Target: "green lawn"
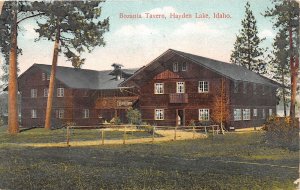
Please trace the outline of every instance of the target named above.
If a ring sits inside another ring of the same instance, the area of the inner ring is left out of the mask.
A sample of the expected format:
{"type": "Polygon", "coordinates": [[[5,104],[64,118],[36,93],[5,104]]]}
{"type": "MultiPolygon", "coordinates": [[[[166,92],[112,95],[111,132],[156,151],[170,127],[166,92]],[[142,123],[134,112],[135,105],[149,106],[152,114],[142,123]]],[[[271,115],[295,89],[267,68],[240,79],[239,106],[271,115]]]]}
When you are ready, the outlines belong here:
{"type": "MultiPolygon", "coordinates": [[[[205,139],[175,141],[164,143],[125,145],[109,145],[89,147],[51,148],[28,148],[7,144],[0,146],[0,189],[173,189],[239,189],[295,189],[293,182],[298,178],[299,153],[284,149],[267,147],[262,141],[262,133],[253,133],[239,134],[233,134],[219,135],[205,139]]],[[[9,142],[10,137],[2,134],[1,139],[5,136],[5,142],[9,142]]],[[[31,134],[33,140],[39,135],[31,134]]]]}
{"type": "MultiPolygon", "coordinates": [[[[66,142],[66,136],[67,132],[65,128],[54,130],[46,130],[42,128],[33,129],[21,132],[21,133],[15,136],[12,136],[6,133],[6,128],[0,128],[0,138],[2,143],[39,143],[62,142],[66,142]]],[[[99,140],[100,141],[102,133],[101,133],[100,129],[70,129],[70,140],[73,141],[99,140]]],[[[134,139],[139,138],[152,137],[152,134],[144,131],[136,131],[132,132],[128,131],[126,134],[126,139],[134,139]]],[[[111,130],[113,131],[105,131],[104,137],[106,140],[117,139],[122,139],[124,135],[124,131],[111,130]]]]}

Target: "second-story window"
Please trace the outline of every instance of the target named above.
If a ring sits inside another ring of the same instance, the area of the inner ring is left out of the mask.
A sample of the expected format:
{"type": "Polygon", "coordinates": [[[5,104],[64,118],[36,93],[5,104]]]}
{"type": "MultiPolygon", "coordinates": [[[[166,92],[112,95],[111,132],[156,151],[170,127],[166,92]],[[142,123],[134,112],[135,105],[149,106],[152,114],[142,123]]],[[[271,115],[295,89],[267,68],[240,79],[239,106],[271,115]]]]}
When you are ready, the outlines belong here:
{"type": "Polygon", "coordinates": [[[46,88],[44,90],[44,97],[48,97],[49,90],[50,89],[46,88]]]}
{"type": "Polygon", "coordinates": [[[185,63],[182,63],[182,71],[187,71],[187,67],[188,69],[187,64],[188,63],[183,62],[185,63]]]}
{"type": "Polygon", "coordinates": [[[157,94],[164,94],[164,84],[162,83],[155,83],[154,86],[154,93],[157,94]]]}
{"type": "Polygon", "coordinates": [[[234,84],[234,93],[238,93],[238,82],[235,81],[234,84]]]}
{"type": "Polygon", "coordinates": [[[204,93],[209,91],[209,82],[207,81],[199,81],[198,90],[199,93],[204,93]]]}
{"type": "Polygon", "coordinates": [[[46,79],[46,73],[43,72],[42,75],[42,80],[45,81],[46,79]]]}
{"type": "Polygon", "coordinates": [[[247,92],[247,83],[245,82],[243,82],[243,93],[246,94],[247,92]]]}
{"type": "Polygon", "coordinates": [[[50,80],[50,74],[46,74],[47,76],[47,80],[50,80]]]}
{"type": "Polygon", "coordinates": [[[177,88],[176,92],[179,93],[185,93],[185,82],[177,82],[177,88]]]}
{"type": "Polygon", "coordinates": [[[83,118],[89,118],[89,109],[84,109],[83,112],[83,118]]]}
{"type": "Polygon", "coordinates": [[[173,64],[173,72],[178,72],[178,63],[176,62],[174,63],[173,64]]]}
{"type": "Polygon", "coordinates": [[[64,88],[57,88],[57,97],[64,97],[64,88]]]}
{"type": "Polygon", "coordinates": [[[257,95],[255,94],[257,94],[257,87],[255,83],[253,85],[253,94],[257,95]]]}
{"type": "Polygon", "coordinates": [[[31,98],[37,98],[37,89],[31,89],[31,98]]]}

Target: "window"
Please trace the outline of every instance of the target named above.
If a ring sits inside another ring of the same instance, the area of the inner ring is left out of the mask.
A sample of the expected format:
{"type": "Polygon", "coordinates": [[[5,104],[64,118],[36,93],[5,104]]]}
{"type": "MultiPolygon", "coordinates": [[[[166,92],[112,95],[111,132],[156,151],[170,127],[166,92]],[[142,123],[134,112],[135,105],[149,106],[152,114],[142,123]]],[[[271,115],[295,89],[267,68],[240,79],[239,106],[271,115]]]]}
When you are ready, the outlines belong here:
{"type": "Polygon", "coordinates": [[[58,109],[56,112],[56,113],[57,118],[61,118],[60,119],[64,118],[64,110],[62,109],[58,109]]]}
{"type": "Polygon", "coordinates": [[[164,94],[164,84],[162,83],[155,83],[155,85],[154,89],[155,87],[154,92],[156,94],[164,94]]]}
{"type": "Polygon", "coordinates": [[[234,121],[238,121],[241,120],[241,109],[234,109],[234,121]]]}
{"type": "Polygon", "coordinates": [[[164,110],[162,109],[155,109],[155,120],[164,120],[164,110]]]}
{"type": "Polygon", "coordinates": [[[57,97],[64,97],[64,88],[57,88],[57,97]]]}
{"type": "Polygon", "coordinates": [[[31,98],[37,98],[37,89],[31,89],[31,98]]]}
{"type": "Polygon", "coordinates": [[[180,93],[185,93],[185,83],[183,82],[177,82],[177,91],[175,92],[180,93]]]}
{"type": "Polygon", "coordinates": [[[177,63],[173,63],[173,72],[178,72],[178,63],[176,62],[177,63]]]}
{"type": "Polygon", "coordinates": [[[83,112],[83,118],[89,118],[89,109],[84,109],[83,112]]]}
{"type": "Polygon", "coordinates": [[[266,86],[262,85],[262,95],[265,95],[265,87],[266,86]]]}
{"type": "Polygon", "coordinates": [[[238,93],[238,82],[234,82],[234,93],[238,93]]]}
{"type": "Polygon", "coordinates": [[[269,116],[272,116],[273,114],[273,110],[271,109],[269,109],[269,116]]]}
{"type": "Polygon", "coordinates": [[[42,80],[45,81],[46,79],[46,73],[42,73],[42,80]]]}
{"type": "Polygon", "coordinates": [[[262,109],[262,119],[265,119],[266,117],[265,113],[265,109],[262,109]]]}
{"type": "Polygon", "coordinates": [[[199,121],[208,121],[209,119],[209,109],[199,109],[199,121]]]}
{"type": "Polygon", "coordinates": [[[37,110],[36,109],[32,109],[31,112],[31,118],[37,118],[37,110]]]}
{"type": "Polygon", "coordinates": [[[243,109],[243,120],[250,120],[250,109],[243,109]]]}
{"type": "Polygon", "coordinates": [[[256,84],[253,84],[253,94],[257,94],[257,88],[256,84]]]}
{"type": "Polygon", "coordinates": [[[244,82],[243,85],[243,93],[246,94],[247,92],[247,83],[244,82]]]}
{"type": "Polygon", "coordinates": [[[50,74],[47,74],[47,80],[50,80],[50,74]]]}
{"type": "Polygon", "coordinates": [[[187,71],[187,63],[182,63],[182,71],[187,71]]]}
{"type": "Polygon", "coordinates": [[[257,117],[258,113],[257,115],[257,109],[253,109],[253,116],[256,117],[257,117]]]}
{"type": "Polygon", "coordinates": [[[198,92],[201,93],[208,92],[209,90],[209,82],[207,81],[199,81],[198,92]]]}
{"type": "Polygon", "coordinates": [[[50,89],[46,88],[44,90],[44,97],[48,97],[49,90],[50,89]]]}

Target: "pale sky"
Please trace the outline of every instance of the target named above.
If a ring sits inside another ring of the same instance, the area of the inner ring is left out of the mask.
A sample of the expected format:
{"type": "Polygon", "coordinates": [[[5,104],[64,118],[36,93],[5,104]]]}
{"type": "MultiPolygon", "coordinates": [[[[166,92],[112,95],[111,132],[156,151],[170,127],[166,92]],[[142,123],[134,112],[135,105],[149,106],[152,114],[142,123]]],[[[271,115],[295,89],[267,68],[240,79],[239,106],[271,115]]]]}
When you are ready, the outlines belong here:
{"type": "MultiPolygon", "coordinates": [[[[111,63],[121,63],[127,68],[136,68],[147,64],[165,51],[170,48],[196,54],[207,57],[228,62],[232,50],[236,35],[241,27],[241,21],[244,17],[244,13],[246,1],[242,0],[160,0],[107,0],[102,6],[103,8],[102,17],[110,17],[110,31],[105,34],[106,47],[97,47],[91,54],[82,54],[86,61],[83,68],[99,70],[111,69],[111,63]],[[139,14],[144,15],[144,13],[162,14],[166,14],[166,19],[149,19],[145,18],[137,19],[124,19],[120,18],[120,13],[129,14],[139,14]],[[173,19],[169,18],[170,13],[183,14],[191,14],[194,18],[178,19],[173,19]],[[218,19],[212,18],[214,13],[224,13],[229,14],[232,18],[224,19],[218,19]],[[201,14],[202,13],[209,14],[210,19],[195,19],[195,13],[201,14]]],[[[18,38],[19,47],[23,49],[23,55],[19,58],[21,73],[31,66],[34,63],[51,64],[53,51],[53,43],[46,40],[37,42],[33,40],[38,36],[33,29],[36,27],[35,20],[33,19],[22,23],[18,38]]],[[[250,4],[256,18],[260,37],[266,37],[265,46],[271,47],[272,42],[276,33],[269,18],[265,18],[261,15],[267,8],[272,6],[270,0],[251,0],[250,4]]],[[[63,66],[71,66],[71,63],[66,61],[66,57],[60,56],[58,65],[63,66]]]]}

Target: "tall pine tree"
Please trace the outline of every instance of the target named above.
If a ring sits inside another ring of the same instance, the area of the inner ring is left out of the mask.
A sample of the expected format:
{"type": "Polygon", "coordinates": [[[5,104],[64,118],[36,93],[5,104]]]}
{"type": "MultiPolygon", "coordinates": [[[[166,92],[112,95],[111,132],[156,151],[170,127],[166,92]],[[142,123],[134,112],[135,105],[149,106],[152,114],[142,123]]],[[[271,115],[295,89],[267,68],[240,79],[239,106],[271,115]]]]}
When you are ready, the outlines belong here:
{"type": "Polygon", "coordinates": [[[103,35],[109,28],[109,18],[100,21],[101,9],[100,4],[105,1],[101,0],[97,1],[62,1],[40,2],[35,2],[34,6],[39,11],[43,12],[45,20],[38,22],[38,29],[35,30],[39,33],[39,39],[45,38],[54,42],[53,54],[48,96],[46,112],[45,128],[50,130],[51,124],[52,106],[56,74],[56,70],[59,52],[62,52],[72,64],[76,68],[80,68],[86,59],[81,59],[81,54],[86,51],[90,52],[97,46],[104,46],[105,44],[103,35]]]}
{"type": "MultiPolygon", "coordinates": [[[[290,110],[290,116],[292,119],[292,126],[295,118],[295,110],[298,80],[299,66],[299,3],[294,0],[288,0],[284,1],[280,0],[273,0],[274,7],[266,11],[265,16],[273,18],[274,24],[274,28],[280,29],[278,31],[285,34],[281,34],[284,40],[288,42],[287,49],[288,57],[288,62],[285,63],[288,64],[290,77],[290,85],[291,83],[290,89],[291,93],[290,110]]],[[[281,50],[282,52],[286,50],[281,50]]]]}
{"type": "Polygon", "coordinates": [[[258,37],[258,32],[256,24],[256,20],[251,9],[250,8],[250,4],[251,3],[247,2],[245,8],[245,17],[242,21],[242,28],[237,36],[236,40],[234,44],[234,49],[232,52],[230,60],[233,64],[241,65],[254,72],[262,74],[266,73],[266,64],[263,57],[264,53],[264,49],[260,47],[260,45],[263,40],[258,37]]]}
{"type": "Polygon", "coordinates": [[[289,45],[288,36],[285,30],[284,29],[280,29],[274,40],[273,47],[274,47],[273,54],[271,61],[272,68],[271,71],[273,75],[273,79],[279,82],[279,83],[283,85],[278,89],[278,93],[277,94],[279,98],[283,102],[284,114],[285,118],[287,115],[287,108],[290,101],[290,83],[289,76],[290,76],[288,60],[289,60],[289,56],[288,49],[289,45]]]}

